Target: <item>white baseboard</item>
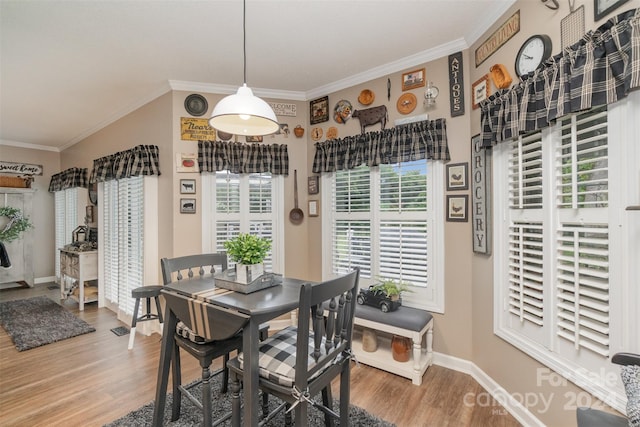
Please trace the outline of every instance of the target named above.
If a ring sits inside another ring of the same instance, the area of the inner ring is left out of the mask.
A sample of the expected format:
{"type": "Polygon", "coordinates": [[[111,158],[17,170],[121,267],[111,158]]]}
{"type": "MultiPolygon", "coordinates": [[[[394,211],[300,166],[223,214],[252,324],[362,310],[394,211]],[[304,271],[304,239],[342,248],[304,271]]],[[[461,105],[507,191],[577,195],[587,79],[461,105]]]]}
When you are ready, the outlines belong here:
{"type": "Polygon", "coordinates": [[[434,352],[433,363],[440,366],[462,372],[470,375],[498,402],[519,422],[525,426],[537,426],[544,427],[544,424],[519,402],[515,399],[503,388],[480,368],[472,362],[462,359],[440,353],[434,352]]]}
{"type": "Polygon", "coordinates": [[[46,277],[42,277],[36,278],[34,280],[34,284],[46,283],[51,282],[55,282],[56,278],[55,276],[50,276],[46,277]]]}

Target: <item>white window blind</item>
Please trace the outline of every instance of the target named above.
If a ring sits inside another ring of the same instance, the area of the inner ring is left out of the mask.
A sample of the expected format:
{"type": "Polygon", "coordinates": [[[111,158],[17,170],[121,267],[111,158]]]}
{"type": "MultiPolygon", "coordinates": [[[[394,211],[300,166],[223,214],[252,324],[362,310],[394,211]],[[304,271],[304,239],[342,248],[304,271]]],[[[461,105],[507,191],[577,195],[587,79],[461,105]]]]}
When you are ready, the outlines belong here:
{"type": "Polygon", "coordinates": [[[100,255],[103,259],[105,298],[117,307],[118,311],[128,315],[132,315],[135,301],[131,296],[131,290],[144,285],[144,180],[142,176],[116,180],[108,181],[103,184],[103,200],[99,204],[103,216],[104,234],[100,247],[100,255]]]}
{"type": "Polygon", "coordinates": [[[610,363],[610,357],[618,351],[632,351],[639,346],[637,329],[627,327],[635,309],[630,286],[638,281],[637,261],[622,255],[615,263],[611,253],[622,248],[636,255],[640,248],[632,233],[623,231],[625,226],[635,229],[620,213],[635,197],[626,190],[629,177],[640,176],[639,162],[624,158],[624,153],[637,159],[640,151],[633,147],[633,133],[625,128],[639,126],[632,121],[624,121],[625,115],[633,116],[634,106],[625,100],[612,111],[601,107],[562,118],[554,127],[494,147],[494,187],[496,220],[495,285],[497,334],[600,398],[617,407],[621,406],[621,388],[612,385],[606,378],[617,378],[617,368],[610,363]],[[588,375],[588,372],[611,372],[612,377],[588,375]],[[610,120],[626,125],[612,127],[610,120]],[[613,175],[610,164],[617,164],[613,175]]]}
{"type": "Polygon", "coordinates": [[[56,247],[55,254],[55,270],[56,280],[59,284],[60,278],[60,254],[59,249],[72,242],[72,232],[78,225],[78,188],[70,188],[63,190],[54,192],[55,206],[55,243],[56,247]]]}
{"type": "Polygon", "coordinates": [[[442,241],[430,230],[434,230],[439,211],[435,209],[437,193],[433,188],[443,184],[440,174],[434,171],[433,162],[421,160],[370,168],[364,165],[354,169],[335,172],[330,180],[331,186],[330,203],[331,211],[328,225],[331,229],[330,239],[323,244],[329,249],[330,271],[324,272],[328,277],[342,274],[355,267],[360,267],[362,288],[380,278],[390,278],[410,283],[413,291],[403,294],[403,304],[438,311],[443,309],[438,294],[442,289],[442,280],[435,280],[442,271],[441,259],[435,255],[442,247],[442,241]]]}

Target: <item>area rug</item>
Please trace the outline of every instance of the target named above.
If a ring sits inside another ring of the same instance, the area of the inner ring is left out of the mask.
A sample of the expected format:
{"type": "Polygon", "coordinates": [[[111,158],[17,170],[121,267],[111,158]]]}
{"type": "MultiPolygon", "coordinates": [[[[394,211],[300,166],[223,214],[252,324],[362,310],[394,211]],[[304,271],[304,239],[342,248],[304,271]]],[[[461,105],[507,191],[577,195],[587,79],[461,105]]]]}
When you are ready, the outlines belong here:
{"type": "Polygon", "coordinates": [[[87,333],[96,331],[93,327],[44,295],[33,298],[0,302],[0,324],[11,338],[18,351],[23,351],[87,333]]]}
{"type": "MultiPolygon", "coordinates": [[[[164,426],[175,427],[188,427],[202,425],[202,413],[186,397],[182,397],[180,418],[174,422],[170,421],[171,416],[172,394],[168,393],[164,414],[164,426]]],[[[153,417],[154,403],[153,401],[115,421],[104,427],[142,427],[151,426],[153,417]]],[[[378,418],[355,406],[350,405],[349,414],[350,425],[357,427],[393,427],[394,425],[378,418]]],[[[220,394],[220,376],[218,375],[211,380],[213,417],[214,421],[229,412],[231,407],[228,393],[220,394]]],[[[318,427],[324,426],[324,415],[318,410],[312,408],[309,412],[309,426],[318,427]]],[[[281,412],[265,426],[280,427],[284,425],[284,414],[281,412]]],[[[271,410],[275,409],[280,401],[273,396],[269,400],[271,410]]],[[[192,388],[192,393],[197,397],[201,396],[200,384],[192,388]]],[[[335,400],[333,408],[339,408],[339,403],[335,400]]],[[[231,425],[229,420],[223,425],[231,425]]]]}

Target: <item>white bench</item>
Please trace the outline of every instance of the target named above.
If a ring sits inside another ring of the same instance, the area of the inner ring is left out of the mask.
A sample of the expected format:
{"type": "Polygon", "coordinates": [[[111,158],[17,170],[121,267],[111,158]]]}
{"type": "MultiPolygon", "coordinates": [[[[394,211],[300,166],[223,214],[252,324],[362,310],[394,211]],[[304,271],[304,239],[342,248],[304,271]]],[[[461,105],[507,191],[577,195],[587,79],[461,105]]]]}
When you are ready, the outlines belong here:
{"type": "Polygon", "coordinates": [[[433,351],[432,347],[433,335],[433,317],[428,311],[402,306],[395,311],[384,313],[378,308],[370,306],[357,304],[354,325],[373,330],[410,338],[412,342],[412,356],[408,362],[398,362],[392,358],[390,338],[378,337],[380,344],[375,352],[367,352],[362,349],[362,343],[355,333],[353,347],[358,362],[371,366],[411,379],[414,385],[420,385],[424,374],[433,361],[433,351]]]}

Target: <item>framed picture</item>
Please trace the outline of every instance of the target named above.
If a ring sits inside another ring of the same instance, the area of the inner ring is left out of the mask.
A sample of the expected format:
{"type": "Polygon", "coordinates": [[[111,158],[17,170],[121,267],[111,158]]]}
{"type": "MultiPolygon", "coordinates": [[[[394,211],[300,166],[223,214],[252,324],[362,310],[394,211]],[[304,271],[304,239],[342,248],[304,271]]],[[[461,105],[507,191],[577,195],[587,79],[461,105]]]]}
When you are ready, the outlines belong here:
{"type": "Polygon", "coordinates": [[[402,90],[404,91],[415,88],[421,87],[426,85],[425,76],[425,68],[416,70],[405,73],[403,73],[402,78],[402,90]]]}
{"type": "Polygon", "coordinates": [[[311,217],[315,217],[319,216],[319,201],[317,200],[309,200],[308,204],[308,208],[309,216],[311,217]]]}
{"type": "Polygon", "coordinates": [[[196,199],[186,198],[181,198],[180,201],[180,213],[184,213],[195,214],[196,212],[196,199]]]}
{"type": "Polygon", "coordinates": [[[197,153],[176,153],[176,162],[177,172],[182,173],[195,172],[199,172],[198,159],[197,153]]]}
{"type": "Polygon", "coordinates": [[[249,143],[254,143],[263,142],[263,136],[246,136],[246,142],[249,143]]]}
{"type": "Polygon", "coordinates": [[[630,0],[594,0],[594,20],[597,21],[603,18],[612,11],[616,9],[630,0]]]}
{"type": "Polygon", "coordinates": [[[458,222],[467,222],[468,208],[468,195],[447,195],[447,221],[458,222]]]}
{"type": "Polygon", "coordinates": [[[86,206],[86,222],[89,223],[93,223],[94,221],[94,207],[93,205],[90,205],[86,206]]]}
{"type": "Polygon", "coordinates": [[[310,124],[315,124],[325,122],[329,120],[329,113],[328,96],[323,97],[315,100],[310,101],[310,124]]]}
{"type": "Polygon", "coordinates": [[[489,78],[488,74],[480,78],[480,79],[473,83],[472,88],[472,108],[476,110],[479,106],[479,103],[489,97],[490,85],[489,78]]]}
{"type": "Polygon", "coordinates": [[[183,194],[195,194],[196,192],[196,184],[195,179],[181,179],[180,182],[180,193],[183,194]]]}
{"type": "Polygon", "coordinates": [[[308,179],[308,194],[310,195],[314,195],[319,193],[319,177],[317,176],[309,176],[308,179]]]}
{"type": "Polygon", "coordinates": [[[468,189],[468,163],[458,163],[456,164],[451,164],[446,166],[447,176],[447,191],[464,190],[468,189]]]}

